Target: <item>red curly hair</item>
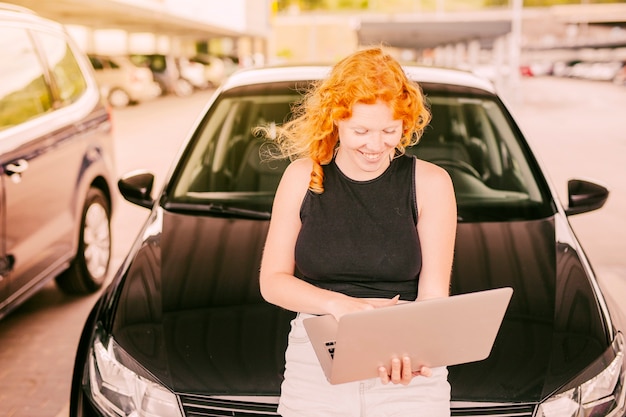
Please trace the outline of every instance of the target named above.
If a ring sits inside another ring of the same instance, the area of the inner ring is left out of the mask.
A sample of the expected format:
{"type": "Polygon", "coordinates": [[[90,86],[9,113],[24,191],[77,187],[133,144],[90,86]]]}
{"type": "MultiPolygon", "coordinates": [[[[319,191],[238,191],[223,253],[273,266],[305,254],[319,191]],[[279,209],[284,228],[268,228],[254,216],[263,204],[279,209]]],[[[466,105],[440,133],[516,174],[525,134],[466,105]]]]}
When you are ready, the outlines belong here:
{"type": "Polygon", "coordinates": [[[385,101],[391,108],[395,119],[403,121],[403,136],[397,147],[400,153],[404,152],[406,147],[417,142],[431,117],[419,85],[408,79],[400,64],[392,57],[380,48],[370,48],[358,51],[341,60],[332,68],[329,77],[316,83],[306,93],[301,101],[294,106],[294,118],[276,129],[277,139],[284,156],[292,158],[309,157],[314,163],[309,189],[317,193],[323,193],[323,173],[321,165],[331,161],[339,140],[336,122],[350,118],[354,103],[374,104],[378,100],[385,101]]]}

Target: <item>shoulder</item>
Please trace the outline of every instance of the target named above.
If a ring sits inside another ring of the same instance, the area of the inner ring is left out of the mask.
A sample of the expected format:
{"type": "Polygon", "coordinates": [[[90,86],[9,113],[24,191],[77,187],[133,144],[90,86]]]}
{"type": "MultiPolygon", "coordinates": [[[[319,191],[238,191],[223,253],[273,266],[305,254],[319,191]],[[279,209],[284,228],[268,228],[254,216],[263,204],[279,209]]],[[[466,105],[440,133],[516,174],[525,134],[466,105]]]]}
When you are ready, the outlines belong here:
{"type": "Polygon", "coordinates": [[[453,184],[450,176],[446,170],[433,163],[416,158],[415,180],[417,197],[419,201],[418,208],[430,201],[435,201],[448,200],[455,201],[453,184]]]}
{"type": "Polygon", "coordinates": [[[313,166],[313,161],[308,158],[301,158],[303,159],[298,159],[290,163],[287,167],[283,175],[283,180],[280,182],[286,182],[292,185],[298,186],[296,185],[303,183],[308,187],[313,166]]]}
{"type": "Polygon", "coordinates": [[[451,180],[450,176],[446,170],[435,164],[415,157],[415,164],[416,168],[415,171],[417,184],[434,184],[438,185],[451,184],[451,180]]]}
{"type": "Polygon", "coordinates": [[[277,201],[282,202],[286,200],[291,201],[299,201],[301,202],[309,186],[311,176],[311,172],[313,168],[313,160],[306,158],[293,161],[288,165],[283,174],[276,193],[275,202],[277,201]]]}

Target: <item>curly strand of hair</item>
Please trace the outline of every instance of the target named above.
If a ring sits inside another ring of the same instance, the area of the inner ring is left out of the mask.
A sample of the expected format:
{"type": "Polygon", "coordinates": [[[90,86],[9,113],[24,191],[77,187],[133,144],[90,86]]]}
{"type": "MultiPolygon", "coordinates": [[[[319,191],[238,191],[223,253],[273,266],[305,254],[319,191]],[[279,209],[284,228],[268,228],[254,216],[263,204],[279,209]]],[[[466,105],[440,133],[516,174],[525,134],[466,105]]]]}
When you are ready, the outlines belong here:
{"type": "Polygon", "coordinates": [[[321,195],[324,191],[323,182],[324,176],[322,167],[320,163],[314,160],[313,168],[311,174],[311,178],[309,184],[309,189],[313,192],[321,195]]]}

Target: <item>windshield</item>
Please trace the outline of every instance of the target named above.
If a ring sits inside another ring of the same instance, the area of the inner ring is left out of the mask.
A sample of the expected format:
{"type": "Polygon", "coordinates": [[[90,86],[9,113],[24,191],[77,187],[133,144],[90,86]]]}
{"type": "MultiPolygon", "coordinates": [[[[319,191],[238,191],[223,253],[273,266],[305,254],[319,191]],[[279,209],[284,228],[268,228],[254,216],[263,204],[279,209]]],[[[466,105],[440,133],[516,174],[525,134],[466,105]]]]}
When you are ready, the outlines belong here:
{"type": "MultiPolygon", "coordinates": [[[[457,93],[439,88],[435,85],[423,85],[431,109],[432,121],[417,144],[406,152],[437,164],[448,171],[454,183],[460,221],[504,221],[543,218],[554,213],[545,182],[512,120],[499,101],[493,96],[465,91],[457,93]]],[[[285,83],[242,87],[222,93],[212,106],[184,154],[168,190],[164,208],[171,210],[209,211],[225,215],[238,215],[269,218],[274,194],[288,160],[276,158],[277,150],[271,141],[254,133],[256,127],[280,124],[291,118],[291,104],[300,97],[299,87],[285,83]]]]}

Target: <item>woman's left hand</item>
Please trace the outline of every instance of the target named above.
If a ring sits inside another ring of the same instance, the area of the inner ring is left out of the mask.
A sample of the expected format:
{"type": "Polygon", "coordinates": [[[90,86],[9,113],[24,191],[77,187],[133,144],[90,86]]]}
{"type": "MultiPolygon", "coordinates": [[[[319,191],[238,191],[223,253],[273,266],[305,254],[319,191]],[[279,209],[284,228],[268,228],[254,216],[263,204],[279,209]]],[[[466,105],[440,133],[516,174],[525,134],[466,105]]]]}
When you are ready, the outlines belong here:
{"type": "Polygon", "coordinates": [[[400,358],[393,358],[391,362],[391,370],[389,370],[385,367],[381,366],[379,369],[379,376],[383,384],[387,384],[390,382],[397,384],[408,385],[414,377],[419,375],[427,377],[431,376],[431,369],[423,365],[418,371],[412,371],[411,360],[408,356],[400,358]]]}

